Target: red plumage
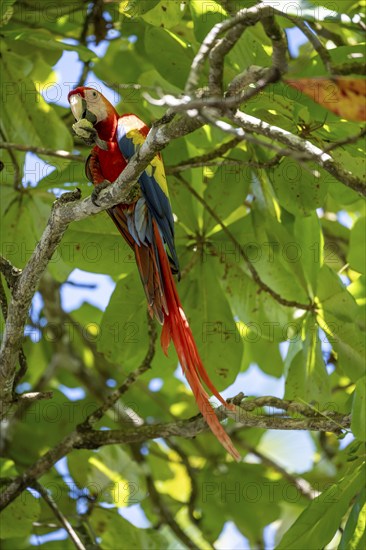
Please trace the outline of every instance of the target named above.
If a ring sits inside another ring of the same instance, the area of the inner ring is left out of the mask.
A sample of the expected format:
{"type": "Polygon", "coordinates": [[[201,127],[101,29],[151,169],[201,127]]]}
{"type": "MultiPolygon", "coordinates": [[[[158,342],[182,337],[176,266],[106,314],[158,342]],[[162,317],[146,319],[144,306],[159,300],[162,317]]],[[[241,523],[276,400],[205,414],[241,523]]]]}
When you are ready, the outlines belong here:
{"type": "MultiPolygon", "coordinates": [[[[235,411],[235,407],[224,400],[212,383],[204,367],[178,295],[172,273],[179,272],[178,260],[175,252],[173,219],[167,194],[165,178],[160,154],[151,162],[151,169],[144,172],[139,179],[141,190],[132,204],[120,204],[107,210],[122,235],[134,251],[137,265],[148,302],[149,312],[162,324],[161,343],[163,351],[167,354],[169,343],[173,341],[181,366],[195,397],[199,409],[213,433],[235,460],[240,460],[240,456],[219,421],[209,401],[208,395],[203,386],[203,382],[226,408],[235,411]],[[171,256],[168,256],[167,247],[171,256]]],[[[119,116],[113,106],[100,94],[93,89],[80,87],[70,92],[69,99],[75,118],[79,121],[85,118],[92,120],[99,139],[103,142],[95,146],[87,162],[87,174],[95,186],[106,180],[114,181],[120,174],[135,151],[135,147],[144,140],[148,132],[148,127],[137,117],[133,115],[119,116]]]]}

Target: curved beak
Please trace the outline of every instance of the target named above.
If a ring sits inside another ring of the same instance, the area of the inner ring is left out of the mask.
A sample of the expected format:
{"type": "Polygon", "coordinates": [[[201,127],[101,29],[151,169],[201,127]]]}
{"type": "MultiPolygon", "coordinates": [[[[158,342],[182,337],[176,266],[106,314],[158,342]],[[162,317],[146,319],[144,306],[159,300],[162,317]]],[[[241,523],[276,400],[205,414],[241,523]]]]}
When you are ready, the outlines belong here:
{"type": "Polygon", "coordinates": [[[73,115],[76,120],[77,121],[78,121],[85,117],[86,107],[86,102],[84,98],[82,98],[80,94],[72,94],[69,100],[70,102],[70,107],[73,115]]]}

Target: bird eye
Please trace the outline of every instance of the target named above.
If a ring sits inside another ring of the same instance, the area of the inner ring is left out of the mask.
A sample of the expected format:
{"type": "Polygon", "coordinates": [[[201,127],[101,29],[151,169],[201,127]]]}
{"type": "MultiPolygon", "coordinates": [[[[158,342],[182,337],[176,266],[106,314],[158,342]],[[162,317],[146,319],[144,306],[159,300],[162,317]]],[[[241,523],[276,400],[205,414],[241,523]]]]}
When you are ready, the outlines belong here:
{"type": "Polygon", "coordinates": [[[95,99],[97,96],[97,92],[95,91],[94,90],[92,94],[95,99]]]}

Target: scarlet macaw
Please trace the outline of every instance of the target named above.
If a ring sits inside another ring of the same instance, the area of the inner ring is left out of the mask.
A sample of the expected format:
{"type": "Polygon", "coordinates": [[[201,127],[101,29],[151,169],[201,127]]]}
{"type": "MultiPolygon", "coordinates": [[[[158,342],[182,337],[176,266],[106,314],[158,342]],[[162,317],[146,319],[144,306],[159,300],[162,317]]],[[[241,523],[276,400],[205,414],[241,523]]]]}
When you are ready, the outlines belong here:
{"type": "MultiPolygon", "coordinates": [[[[240,460],[240,456],[216,416],[210,404],[202,381],[227,409],[235,410],[233,405],[227,403],[221,396],[211,381],[203,365],[177,292],[172,273],[179,274],[179,265],[174,243],[174,226],[163,163],[160,155],[157,155],[138,179],[140,187],[132,204],[118,204],[107,211],[120,232],[134,252],[138,269],[147,299],[149,311],[163,326],[161,336],[162,349],[166,355],[170,341],[173,340],[181,366],[195,397],[199,409],[214,434],[224,447],[236,460],[240,460]]],[[[79,87],[69,93],[68,98],[76,123],[73,127],[77,134],[89,144],[95,143],[86,164],[86,175],[96,187],[91,198],[94,203],[100,190],[119,176],[136,150],[145,140],[150,129],[135,115],[129,114],[120,116],[110,102],[99,91],[86,87],[79,87]]]]}

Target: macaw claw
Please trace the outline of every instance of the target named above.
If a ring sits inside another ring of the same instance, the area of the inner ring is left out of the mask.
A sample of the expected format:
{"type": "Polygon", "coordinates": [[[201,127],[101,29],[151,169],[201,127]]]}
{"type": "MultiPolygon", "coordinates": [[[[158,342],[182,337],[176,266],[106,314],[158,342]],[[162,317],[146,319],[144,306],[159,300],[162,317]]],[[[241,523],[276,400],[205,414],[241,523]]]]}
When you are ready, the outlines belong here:
{"type": "Polygon", "coordinates": [[[103,189],[107,188],[111,183],[109,180],[104,180],[104,181],[94,187],[93,191],[91,195],[91,200],[94,205],[98,207],[100,207],[100,205],[97,200],[99,195],[103,189]]]}

